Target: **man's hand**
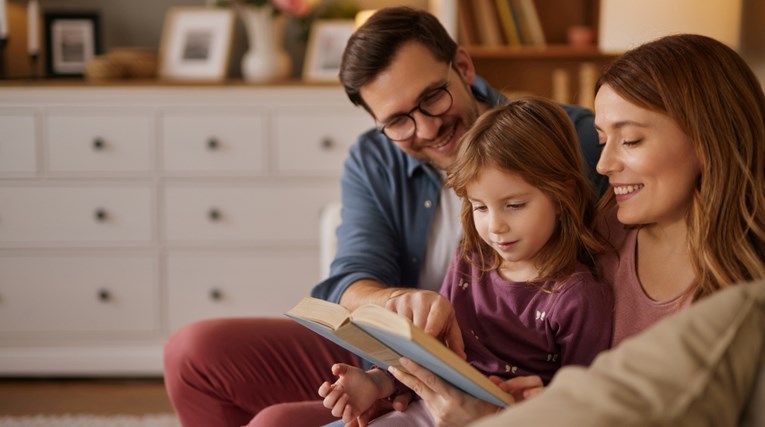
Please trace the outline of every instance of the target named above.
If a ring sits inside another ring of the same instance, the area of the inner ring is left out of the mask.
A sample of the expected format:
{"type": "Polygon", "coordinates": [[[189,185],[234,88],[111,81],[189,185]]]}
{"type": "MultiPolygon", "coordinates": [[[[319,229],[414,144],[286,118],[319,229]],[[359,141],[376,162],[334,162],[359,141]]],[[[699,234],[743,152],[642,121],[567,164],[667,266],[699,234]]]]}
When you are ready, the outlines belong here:
{"type": "Polygon", "coordinates": [[[464,343],[451,303],[444,297],[436,292],[410,288],[394,288],[386,287],[378,282],[370,280],[360,280],[350,285],[343,295],[339,303],[351,311],[363,304],[370,303],[379,305],[407,317],[412,320],[414,324],[442,341],[459,356],[465,360],[464,343]]]}
{"type": "Polygon", "coordinates": [[[415,325],[421,328],[427,333],[446,343],[448,347],[463,359],[467,359],[464,350],[464,343],[461,332],[457,323],[455,314],[450,301],[438,293],[426,290],[395,288],[383,306],[388,309],[411,319],[415,325]]]}

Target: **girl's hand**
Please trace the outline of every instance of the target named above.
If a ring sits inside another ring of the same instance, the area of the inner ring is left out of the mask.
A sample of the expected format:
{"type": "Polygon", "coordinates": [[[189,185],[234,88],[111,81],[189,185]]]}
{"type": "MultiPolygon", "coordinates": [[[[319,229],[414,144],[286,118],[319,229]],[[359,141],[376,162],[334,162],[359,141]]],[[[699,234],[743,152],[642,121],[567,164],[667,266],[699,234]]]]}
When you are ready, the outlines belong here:
{"type": "Polygon", "coordinates": [[[517,403],[532,397],[540,393],[545,389],[540,376],[522,376],[509,379],[507,381],[495,376],[489,376],[489,379],[500,387],[504,391],[512,396],[517,403]]]}
{"type": "Polygon", "coordinates": [[[442,427],[463,426],[484,416],[492,414],[500,410],[497,406],[471,396],[443,381],[431,372],[406,358],[401,358],[400,363],[411,373],[408,374],[391,366],[390,371],[397,379],[410,388],[421,397],[437,426],[442,427]]]}
{"type": "Polygon", "coordinates": [[[323,406],[331,410],[332,415],[342,418],[347,424],[370,409],[386,390],[393,387],[392,381],[384,372],[377,369],[366,372],[359,368],[341,363],[332,366],[332,373],[339,378],[333,383],[326,381],[318,389],[318,395],[324,398],[323,406]]]}
{"type": "Polygon", "coordinates": [[[371,408],[364,412],[351,422],[345,424],[345,427],[365,427],[373,420],[381,416],[394,410],[399,411],[405,411],[413,396],[413,393],[408,392],[397,395],[392,402],[386,399],[380,399],[375,402],[371,408]]]}

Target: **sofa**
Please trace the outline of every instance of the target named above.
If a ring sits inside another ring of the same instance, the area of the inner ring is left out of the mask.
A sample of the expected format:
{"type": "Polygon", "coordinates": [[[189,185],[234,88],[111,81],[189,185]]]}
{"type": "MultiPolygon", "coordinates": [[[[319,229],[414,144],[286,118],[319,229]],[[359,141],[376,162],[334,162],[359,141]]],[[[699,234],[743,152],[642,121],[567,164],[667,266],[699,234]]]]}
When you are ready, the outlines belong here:
{"type": "Polygon", "coordinates": [[[477,427],[522,426],[716,426],[765,426],[765,290],[765,279],[730,287],[694,303],[691,307],[661,321],[644,332],[621,343],[618,348],[600,354],[589,368],[567,367],[560,370],[543,394],[513,406],[471,425],[477,427]]]}

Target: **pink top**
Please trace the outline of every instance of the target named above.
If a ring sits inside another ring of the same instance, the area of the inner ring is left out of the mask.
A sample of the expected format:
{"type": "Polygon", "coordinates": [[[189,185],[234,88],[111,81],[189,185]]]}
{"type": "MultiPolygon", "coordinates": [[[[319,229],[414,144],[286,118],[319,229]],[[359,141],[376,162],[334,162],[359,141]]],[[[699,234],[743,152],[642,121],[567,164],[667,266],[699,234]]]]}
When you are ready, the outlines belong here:
{"type": "Polygon", "coordinates": [[[659,320],[691,304],[691,298],[683,298],[684,293],[665,301],[656,301],[647,295],[641,283],[636,270],[637,237],[639,228],[628,228],[618,222],[614,216],[613,221],[607,225],[606,237],[616,248],[618,252],[600,256],[598,260],[598,269],[601,275],[601,279],[612,285],[614,292],[614,325],[612,341],[612,347],[616,347],[621,341],[644,330],[659,320]]]}

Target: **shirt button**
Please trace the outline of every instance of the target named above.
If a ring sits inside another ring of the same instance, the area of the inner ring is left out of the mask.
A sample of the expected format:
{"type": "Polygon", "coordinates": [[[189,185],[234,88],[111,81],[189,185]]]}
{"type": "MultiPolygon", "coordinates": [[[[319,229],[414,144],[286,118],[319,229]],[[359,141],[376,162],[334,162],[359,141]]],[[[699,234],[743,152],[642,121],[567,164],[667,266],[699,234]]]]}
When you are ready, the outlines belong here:
{"type": "Polygon", "coordinates": [[[417,263],[418,261],[416,257],[414,257],[411,259],[412,263],[417,263]]]}
{"type": "Polygon", "coordinates": [[[425,208],[431,208],[433,203],[432,202],[431,200],[426,200],[424,203],[425,208]]]}

